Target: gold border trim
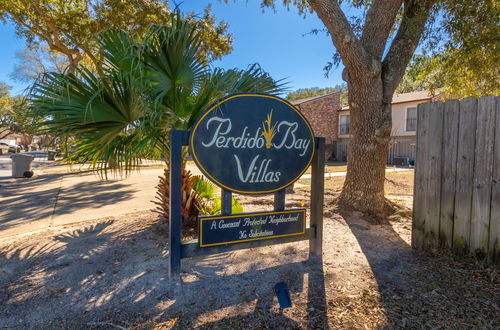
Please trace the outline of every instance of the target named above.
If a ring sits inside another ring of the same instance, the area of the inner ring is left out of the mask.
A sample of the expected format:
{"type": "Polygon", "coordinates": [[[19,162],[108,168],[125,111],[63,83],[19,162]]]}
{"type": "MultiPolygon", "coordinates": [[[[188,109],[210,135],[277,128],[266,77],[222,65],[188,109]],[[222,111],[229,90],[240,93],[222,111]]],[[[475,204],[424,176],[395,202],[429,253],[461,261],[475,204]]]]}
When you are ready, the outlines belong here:
{"type": "Polygon", "coordinates": [[[306,209],[299,209],[297,210],[290,210],[280,211],[266,212],[242,213],[234,215],[224,216],[209,216],[199,217],[199,243],[200,247],[206,247],[220,245],[224,245],[245,242],[266,239],[276,238],[290,236],[305,234],[306,226],[306,209]],[[288,213],[299,213],[303,212],[304,216],[303,227],[303,231],[298,233],[287,234],[271,236],[261,237],[227,242],[219,243],[203,244],[202,232],[203,221],[216,219],[218,220],[231,218],[242,217],[250,215],[253,216],[266,215],[288,213]]]}
{"type": "Polygon", "coordinates": [[[315,137],[312,128],[307,120],[300,112],[300,111],[287,101],[271,95],[259,94],[246,93],[244,94],[236,94],[226,97],[219,101],[205,112],[197,121],[192,130],[190,135],[189,144],[193,158],[196,164],[205,175],[210,178],[213,182],[227,190],[238,193],[245,194],[262,194],[275,192],[283,189],[297,180],[306,172],[312,161],[315,151],[315,137]],[[234,98],[241,97],[243,96],[252,96],[270,98],[277,100],[285,104],[291,108],[302,118],[309,130],[312,138],[312,151],[310,159],[304,169],[300,172],[298,176],[286,184],[276,189],[265,191],[242,191],[227,187],[219,182],[211,175],[208,172],[201,164],[194,149],[192,136],[193,137],[198,126],[205,117],[211,112],[223,103],[234,98]]]}

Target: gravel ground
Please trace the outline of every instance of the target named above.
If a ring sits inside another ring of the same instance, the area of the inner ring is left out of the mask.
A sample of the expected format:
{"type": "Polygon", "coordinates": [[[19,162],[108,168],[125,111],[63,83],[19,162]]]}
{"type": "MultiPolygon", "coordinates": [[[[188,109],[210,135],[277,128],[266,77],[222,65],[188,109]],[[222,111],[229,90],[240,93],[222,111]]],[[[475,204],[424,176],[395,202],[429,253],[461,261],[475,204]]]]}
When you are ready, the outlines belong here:
{"type": "MultiPolygon", "coordinates": [[[[168,258],[166,224],[151,211],[100,219],[14,238],[0,242],[0,328],[19,329],[103,329],[238,328],[247,329],[366,328],[500,328],[498,271],[469,261],[457,260],[440,252],[431,255],[412,250],[409,245],[411,230],[410,210],[403,207],[409,203],[406,195],[412,190],[407,174],[393,174],[386,185],[387,193],[401,199],[402,210],[383,225],[371,225],[360,213],[339,211],[334,202],[342,182],[338,177],[327,180],[324,241],[324,257],[321,263],[308,261],[308,242],[293,243],[220,254],[204,258],[183,259],[182,284],[168,282],[167,266],[168,258]],[[279,309],[273,291],[274,284],[281,281],[288,282],[294,306],[283,311],[279,309]]],[[[240,197],[246,211],[269,209],[273,203],[270,197],[240,197]]],[[[308,206],[309,195],[306,188],[300,185],[289,199],[286,207],[308,206]]]]}

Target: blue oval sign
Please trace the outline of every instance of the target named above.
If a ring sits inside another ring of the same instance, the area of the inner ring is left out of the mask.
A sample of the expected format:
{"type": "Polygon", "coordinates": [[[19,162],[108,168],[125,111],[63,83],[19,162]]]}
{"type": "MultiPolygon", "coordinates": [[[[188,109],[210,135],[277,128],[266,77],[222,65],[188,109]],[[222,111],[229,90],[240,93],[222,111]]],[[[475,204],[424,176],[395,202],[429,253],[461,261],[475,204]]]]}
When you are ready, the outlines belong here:
{"type": "Polygon", "coordinates": [[[259,94],[235,94],[226,97],[214,104],[200,116],[192,128],[190,139],[190,150],[196,164],[207,177],[222,188],[244,194],[258,194],[275,192],[284,188],[294,182],[306,171],[313,157],[314,145],[314,135],[310,125],[300,112],[285,100],[274,96],[259,94]]]}

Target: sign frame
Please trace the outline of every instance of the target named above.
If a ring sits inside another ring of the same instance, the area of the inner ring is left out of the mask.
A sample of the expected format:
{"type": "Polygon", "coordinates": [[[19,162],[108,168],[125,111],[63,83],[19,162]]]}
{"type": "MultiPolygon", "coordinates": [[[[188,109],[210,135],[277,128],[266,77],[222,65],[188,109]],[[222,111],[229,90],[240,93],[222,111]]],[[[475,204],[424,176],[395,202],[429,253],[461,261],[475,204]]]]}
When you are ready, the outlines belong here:
{"type": "MultiPolygon", "coordinates": [[[[200,247],[197,239],[187,242],[182,242],[181,231],[181,184],[182,148],[189,145],[190,131],[172,129],[170,133],[170,153],[169,157],[170,171],[169,175],[170,181],[169,218],[169,268],[168,272],[170,280],[180,281],[181,267],[181,259],[204,256],[230,251],[307,240],[309,241],[309,260],[317,260],[322,258],[323,222],[324,187],[325,147],[325,137],[315,137],[313,153],[311,163],[311,184],[309,226],[305,228],[305,232],[301,234],[257,240],[205,247],[200,247]]],[[[222,188],[221,194],[222,208],[221,215],[232,215],[232,191],[222,188]]],[[[274,211],[285,211],[286,189],[274,191],[274,211]]]]}
{"type": "MultiPolygon", "coordinates": [[[[316,141],[313,159],[311,166],[311,183],[309,227],[306,227],[305,234],[245,242],[207,247],[200,247],[197,239],[185,243],[181,243],[181,179],[182,147],[189,145],[189,131],[173,129],[170,134],[170,192],[169,239],[169,278],[173,281],[180,281],[181,267],[181,259],[210,255],[229,251],[307,240],[309,241],[309,259],[317,259],[322,257],[323,223],[324,183],[325,149],[325,139],[321,137],[315,137],[316,141]]],[[[232,192],[222,189],[222,214],[230,215],[232,204],[232,192]]],[[[285,209],[286,190],[284,189],[274,193],[274,210],[279,211],[285,209]]]]}

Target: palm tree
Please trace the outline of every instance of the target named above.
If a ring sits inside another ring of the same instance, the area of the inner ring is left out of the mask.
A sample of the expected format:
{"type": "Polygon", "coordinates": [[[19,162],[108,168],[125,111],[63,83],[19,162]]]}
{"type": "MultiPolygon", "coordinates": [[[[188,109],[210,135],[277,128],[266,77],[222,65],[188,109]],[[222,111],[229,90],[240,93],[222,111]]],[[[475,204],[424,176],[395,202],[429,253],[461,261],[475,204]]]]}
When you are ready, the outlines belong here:
{"type": "MultiPolygon", "coordinates": [[[[210,103],[228,94],[240,92],[256,92],[279,94],[285,90],[283,82],[274,80],[255,63],[245,70],[222,70],[205,64],[201,55],[202,40],[196,24],[184,20],[178,12],[172,14],[167,25],[151,26],[142,38],[119,31],[110,31],[100,34],[97,38],[101,50],[102,64],[97,71],[92,71],[81,65],[72,73],[46,73],[32,87],[29,97],[34,115],[45,118],[41,125],[55,137],[74,136],[71,147],[75,150],[71,157],[72,161],[89,164],[106,178],[109,171],[128,174],[139,166],[144,158],[158,159],[169,154],[169,133],[172,128],[189,129],[199,115],[210,103]]],[[[193,208],[193,196],[190,174],[184,168],[185,210],[193,208]]],[[[168,164],[165,177],[161,180],[159,192],[164,215],[168,214],[168,164]]]]}

